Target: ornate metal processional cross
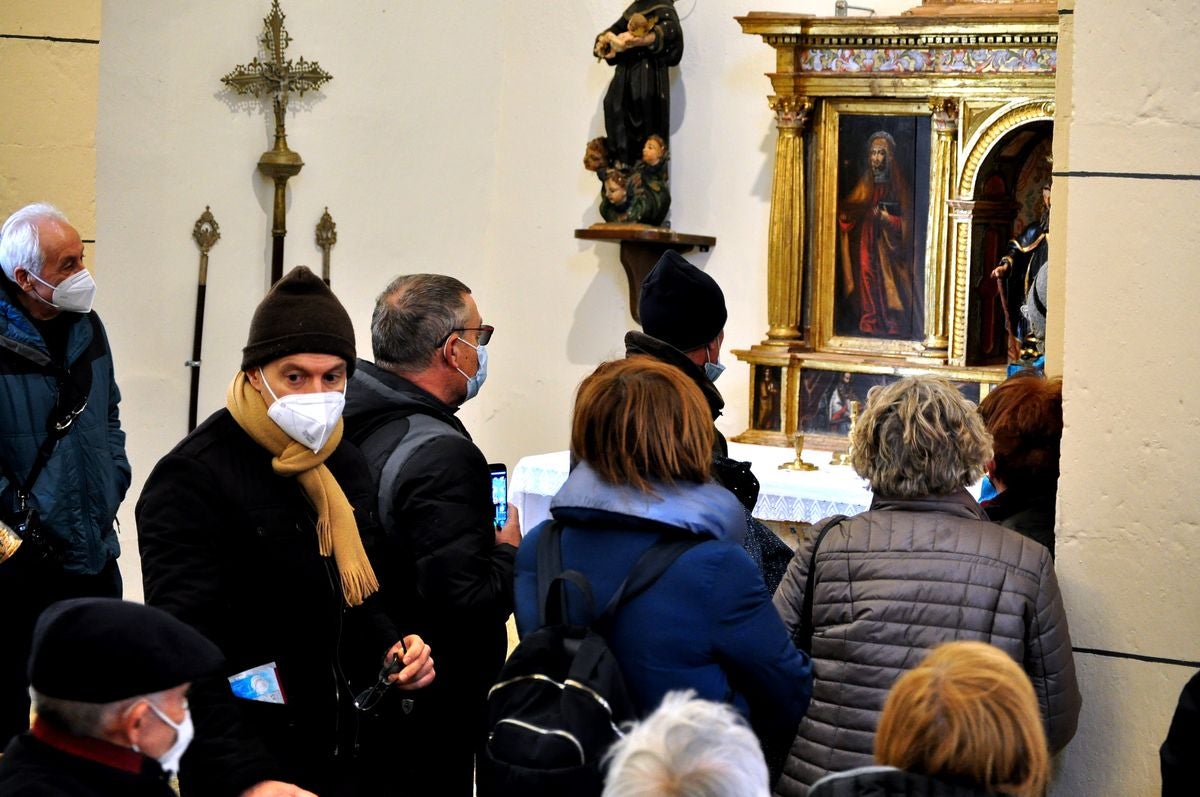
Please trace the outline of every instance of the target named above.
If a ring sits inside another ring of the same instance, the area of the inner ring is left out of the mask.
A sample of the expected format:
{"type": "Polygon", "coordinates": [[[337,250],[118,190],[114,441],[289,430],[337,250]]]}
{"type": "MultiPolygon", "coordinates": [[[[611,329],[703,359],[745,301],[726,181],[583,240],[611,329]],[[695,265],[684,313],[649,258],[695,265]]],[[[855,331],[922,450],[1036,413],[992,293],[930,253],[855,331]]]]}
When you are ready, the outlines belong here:
{"type": "Polygon", "coordinates": [[[275,127],[273,148],[262,155],[258,163],[258,170],[274,181],[274,205],[273,210],[271,279],[272,285],[282,276],[284,240],[286,236],[286,185],[289,178],[299,173],[304,164],[298,153],[288,149],[285,125],[289,92],[296,91],[302,96],[306,90],[314,90],[333,78],[314,61],[310,62],[301,57],[296,62],[284,59],[284,53],[291,41],[290,36],[283,26],[285,16],[281,11],[278,0],[273,0],[271,11],[264,19],[264,31],[259,41],[270,60],[260,61],[256,55],[250,63],[237,66],[220,80],[238,94],[251,94],[257,97],[265,93],[273,95],[275,127]]]}

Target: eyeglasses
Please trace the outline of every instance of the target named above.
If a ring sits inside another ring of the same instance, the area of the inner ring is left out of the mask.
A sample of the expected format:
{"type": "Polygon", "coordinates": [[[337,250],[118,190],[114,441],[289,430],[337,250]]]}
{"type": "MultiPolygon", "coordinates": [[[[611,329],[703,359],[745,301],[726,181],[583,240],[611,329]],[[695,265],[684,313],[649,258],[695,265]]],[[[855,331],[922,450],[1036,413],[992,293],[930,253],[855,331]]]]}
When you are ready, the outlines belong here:
{"type": "Polygon", "coordinates": [[[489,343],[495,328],[491,325],[480,325],[482,326],[471,328],[455,328],[451,330],[437,343],[437,348],[441,348],[455,332],[477,331],[479,334],[476,345],[486,345],[489,343]]]}
{"type": "Polygon", "coordinates": [[[392,659],[383,666],[374,685],[358,694],[354,699],[353,704],[358,711],[371,711],[379,702],[387,691],[390,685],[388,679],[390,675],[399,671],[403,665],[399,655],[393,655],[392,659]]]}

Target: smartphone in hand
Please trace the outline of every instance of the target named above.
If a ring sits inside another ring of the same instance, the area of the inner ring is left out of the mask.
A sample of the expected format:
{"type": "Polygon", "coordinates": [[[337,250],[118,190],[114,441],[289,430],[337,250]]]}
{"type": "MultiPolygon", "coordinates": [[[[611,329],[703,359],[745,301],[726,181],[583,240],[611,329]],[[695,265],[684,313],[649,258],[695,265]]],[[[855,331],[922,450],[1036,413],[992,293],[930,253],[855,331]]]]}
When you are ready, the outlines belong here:
{"type": "Polygon", "coordinates": [[[489,467],[491,478],[492,499],[494,507],[494,522],[497,530],[507,522],[508,486],[507,467],[502,463],[491,463],[489,467]]]}

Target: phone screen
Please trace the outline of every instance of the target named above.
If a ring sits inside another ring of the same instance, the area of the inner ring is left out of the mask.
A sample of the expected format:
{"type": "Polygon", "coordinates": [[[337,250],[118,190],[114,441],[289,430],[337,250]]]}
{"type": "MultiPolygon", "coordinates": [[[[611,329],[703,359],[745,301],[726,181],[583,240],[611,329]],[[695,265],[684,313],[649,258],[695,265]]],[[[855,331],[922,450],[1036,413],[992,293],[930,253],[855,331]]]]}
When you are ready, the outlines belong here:
{"type": "Polygon", "coordinates": [[[507,469],[505,464],[490,464],[492,497],[494,508],[494,521],[497,527],[503,526],[507,520],[507,494],[508,490],[507,479],[507,469]]]}

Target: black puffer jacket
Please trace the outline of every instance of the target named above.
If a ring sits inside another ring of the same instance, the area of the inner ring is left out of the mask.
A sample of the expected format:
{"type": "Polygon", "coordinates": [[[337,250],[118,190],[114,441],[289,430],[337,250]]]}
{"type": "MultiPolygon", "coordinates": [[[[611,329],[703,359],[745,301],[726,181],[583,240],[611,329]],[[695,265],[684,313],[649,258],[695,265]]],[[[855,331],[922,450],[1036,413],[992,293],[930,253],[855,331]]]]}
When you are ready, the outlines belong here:
{"type": "Polygon", "coordinates": [[[992,797],[987,790],[934,778],[925,775],[903,771],[892,767],[870,766],[832,775],[815,785],[810,793],[812,797],[992,797]]]}
{"type": "Polygon", "coordinates": [[[438,674],[437,690],[466,689],[479,694],[480,704],[503,662],[507,647],[505,623],[513,608],[513,571],[516,549],[508,544],[496,545],[488,461],[450,408],[414,384],[361,359],[347,392],[346,427],[349,438],[358,441],[376,479],[383,481],[379,495],[385,499],[379,514],[387,539],[388,580],[415,583],[415,602],[389,603],[391,613],[411,617],[417,630],[433,648],[438,674]],[[405,451],[391,459],[403,440],[405,451]]]}
{"type": "MultiPolygon", "coordinates": [[[[227,676],[274,661],[287,699],[286,706],[233,698],[224,678],[195,685],[190,700],[197,736],[183,760],[180,779],[183,795],[234,795],[262,779],[282,779],[322,793],[353,751],[357,728],[351,702],[353,693],[374,679],[386,650],[400,637],[375,596],[356,609],[345,609],[336,565],[319,554],[314,512],[298,481],[274,474],[270,455],[244,432],[226,409],[207,419],[158,463],[142,491],[136,514],[146,601],[188,622],[219,645],[227,659],[227,676]]],[[[369,553],[380,534],[373,512],[374,491],[364,459],[354,446],[342,443],[325,462],[350,501],[369,553]]]]}
{"type": "MultiPolygon", "coordinates": [[[[1017,533],[988,522],[978,504],[966,492],[909,501],[875,498],[871,510],[842,522],[827,533],[816,555],[817,574],[813,607],[813,658],[815,681],[812,701],[775,790],[781,797],[802,797],[822,775],[871,764],[876,725],[886,694],[898,676],[921,662],[925,651],[944,641],[968,639],[992,643],[1009,653],[1032,679],[1052,752],[1062,749],[1074,735],[1081,704],[1065,613],[1048,549],[1017,533]]],[[[811,539],[801,547],[773,600],[789,630],[799,625],[812,544],[811,539]]]]}

